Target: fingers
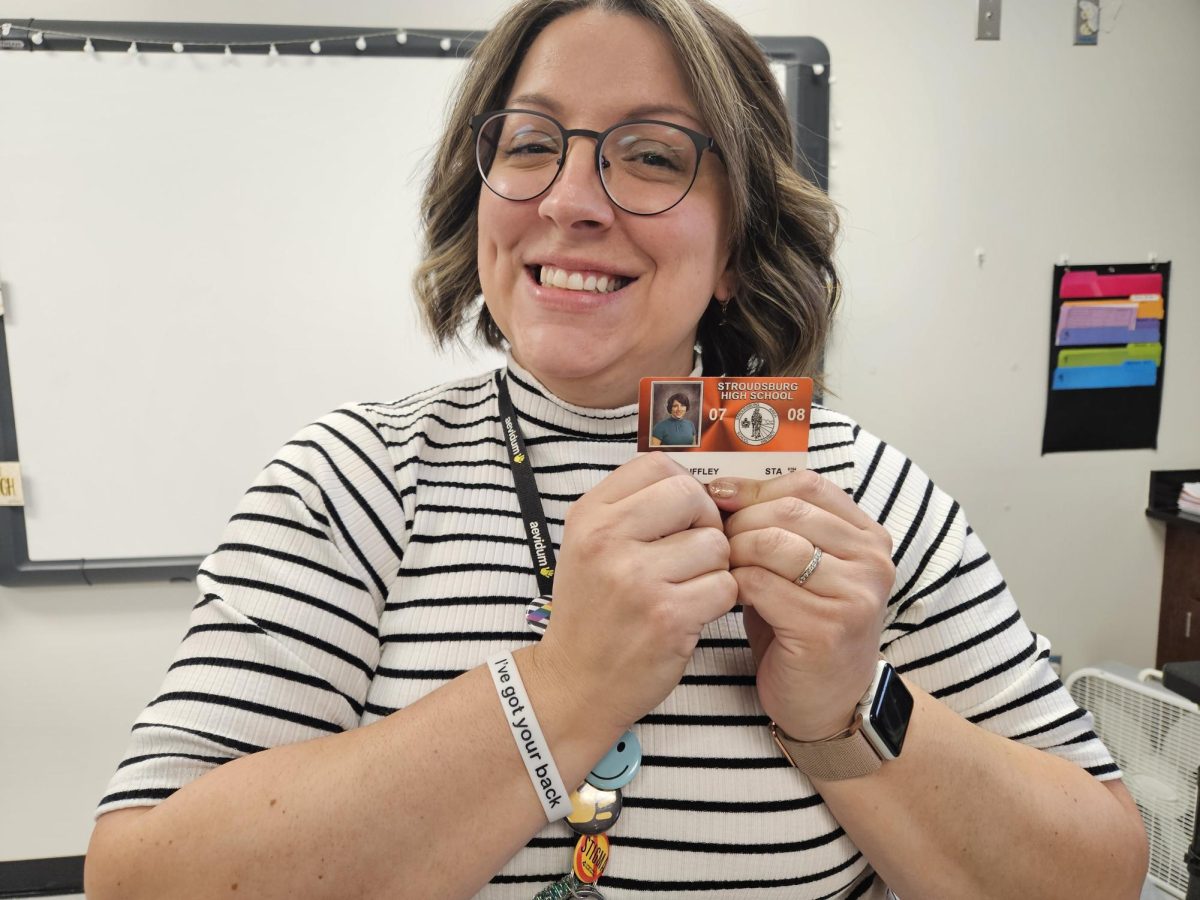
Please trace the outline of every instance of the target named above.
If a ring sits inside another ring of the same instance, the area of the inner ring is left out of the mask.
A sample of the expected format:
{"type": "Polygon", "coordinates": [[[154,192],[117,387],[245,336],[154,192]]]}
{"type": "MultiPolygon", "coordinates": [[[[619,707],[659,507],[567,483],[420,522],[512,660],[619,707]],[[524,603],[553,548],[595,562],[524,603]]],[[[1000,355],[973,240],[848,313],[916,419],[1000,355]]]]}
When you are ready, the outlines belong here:
{"type": "MultiPolygon", "coordinates": [[[[777,499],[767,500],[734,513],[726,523],[726,532],[731,538],[758,530],[780,529],[802,537],[805,544],[819,546],[825,552],[843,558],[850,558],[861,550],[868,532],[856,527],[837,515],[796,497],[782,497],[777,499]]],[[[803,552],[805,564],[811,555],[811,547],[792,545],[795,552],[803,552]]],[[[776,570],[782,575],[787,575],[788,567],[776,570]]],[[[765,536],[759,540],[770,542],[765,536]]],[[[775,536],[781,543],[783,538],[775,536]]],[[[767,549],[778,549],[772,546],[767,549]]]]}
{"type": "Polygon", "coordinates": [[[692,637],[698,638],[703,627],[725,615],[736,605],[738,597],[738,584],[730,570],[708,572],[676,587],[675,606],[678,615],[685,616],[684,626],[692,637]]]}
{"type": "Polygon", "coordinates": [[[650,541],[694,527],[721,529],[722,524],[719,510],[701,485],[691,475],[681,471],[646,485],[635,493],[610,504],[613,526],[624,535],[637,540],[650,541]]]}
{"type": "Polygon", "coordinates": [[[651,559],[657,577],[674,584],[685,582],[711,572],[728,571],[730,564],[730,544],[723,531],[716,527],[699,527],[672,534],[654,542],[651,559]]]}
{"type": "Polygon", "coordinates": [[[588,497],[607,503],[615,503],[636,493],[644,488],[664,479],[677,475],[686,474],[686,470],[672,459],[669,454],[660,451],[637,456],[629,462],[622,465],[607,476],[587,493],[588,497]]]}
{"type": "Polygon", "coordinates": [[[877,627],[878,606],[869,595],[864,594],[831,598],[823,597],[808,589],[808,585],[800,587],[769,570],[758,566],[747,566],[733,569],[732,574],[738,584],[739,598],[744,605],[753,609],[772,630],[777,640],[782,640],[789,645],[810,647],[823,641],[833,653],[840,644],[844,649],[856,646],[864,640],[877,643],[878,630],[871,634],[871,629],[877,627]]]}
{"type": "Polygon", "coordinates": [[[787,497],[799,499],[828,512],[861,529],[877,527],[877,523],[857,506],[853,499],[828,479],[814,472],[806,470],[765,480],[760,480],[725,477],[709,484],[708,488],[719,508],[724,512],[735,513],[758,504],[787,497]]]}
{"type": "MultiPolygon", "coordinates": [[[[785,580],[793,582],[805,571],[815,555],[817,544],[805,537],[779,527],[767,527],[739,533],[730,539],[730,565],[733,569],[748,566],[760,566],[773,572],[785,580]]],[[[817,595],[831,596],[844,562],[822,547],[823,555],[803,586],[817,595]]]]}

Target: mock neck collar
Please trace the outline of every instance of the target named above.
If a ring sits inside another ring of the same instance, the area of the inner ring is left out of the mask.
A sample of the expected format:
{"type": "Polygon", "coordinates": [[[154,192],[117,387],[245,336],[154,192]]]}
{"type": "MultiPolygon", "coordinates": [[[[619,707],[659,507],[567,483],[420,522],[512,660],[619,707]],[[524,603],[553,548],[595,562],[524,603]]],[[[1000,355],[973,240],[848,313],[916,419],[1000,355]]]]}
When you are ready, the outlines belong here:
{"type": "MultiPolygon", "coordinates": [[[[610,409],[584,407],[569,403],[555,395],[532,374],[518,363],[509,351],[506,360],[509,389],[514,407],[522,419],[550,430],[612,440],[631,440],[636,439],[638,404],[634,403],[610,409]]],[[[699,352],[694,357],[694,365],[690,377],[698,376],[703,372],[699,352]]]]}

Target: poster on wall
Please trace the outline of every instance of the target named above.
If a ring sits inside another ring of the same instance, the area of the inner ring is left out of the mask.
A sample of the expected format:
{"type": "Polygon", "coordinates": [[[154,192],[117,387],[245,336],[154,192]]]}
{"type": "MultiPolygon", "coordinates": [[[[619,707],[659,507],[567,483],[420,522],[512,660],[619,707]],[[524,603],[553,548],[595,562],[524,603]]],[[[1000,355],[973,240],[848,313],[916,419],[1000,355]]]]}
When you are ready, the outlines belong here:
{"type": "Polygon", "coordinates": [[[1156,448],[1163,386],[1170,262],[1054,267],[1049,346],[1049,372],[1042,453],[1076,451],[1156,448]]]}

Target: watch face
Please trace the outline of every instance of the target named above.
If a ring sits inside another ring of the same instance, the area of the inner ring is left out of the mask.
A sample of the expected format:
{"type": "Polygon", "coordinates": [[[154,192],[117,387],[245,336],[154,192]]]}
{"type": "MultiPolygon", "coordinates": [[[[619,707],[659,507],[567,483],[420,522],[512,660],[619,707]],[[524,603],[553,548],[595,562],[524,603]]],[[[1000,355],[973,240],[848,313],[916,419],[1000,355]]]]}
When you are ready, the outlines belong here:
{"type": "Polygon", "coordinates": [[[914,705],[912,696],[891,665],[885,667],[878,688],[873,699],[869,713],[869,725],[875,735],[889,752],[891,759],[899,756],[914,705]]]}

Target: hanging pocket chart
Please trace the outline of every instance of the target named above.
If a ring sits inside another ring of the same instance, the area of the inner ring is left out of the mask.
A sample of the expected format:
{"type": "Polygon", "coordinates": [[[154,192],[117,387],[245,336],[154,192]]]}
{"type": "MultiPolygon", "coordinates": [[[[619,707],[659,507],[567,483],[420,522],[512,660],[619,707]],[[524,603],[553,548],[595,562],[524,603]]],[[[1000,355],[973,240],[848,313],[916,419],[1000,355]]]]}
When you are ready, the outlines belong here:
{"type": "Polygon", "coordinates": [[[1168,289],[1171,266],[1169,262],[1120,263],[1085,266],[1056,266],[1050,308],[1046,413],[1042,453],[1147,448],[1156,447],[1165,371],[1168,289]]]}

